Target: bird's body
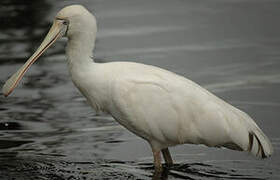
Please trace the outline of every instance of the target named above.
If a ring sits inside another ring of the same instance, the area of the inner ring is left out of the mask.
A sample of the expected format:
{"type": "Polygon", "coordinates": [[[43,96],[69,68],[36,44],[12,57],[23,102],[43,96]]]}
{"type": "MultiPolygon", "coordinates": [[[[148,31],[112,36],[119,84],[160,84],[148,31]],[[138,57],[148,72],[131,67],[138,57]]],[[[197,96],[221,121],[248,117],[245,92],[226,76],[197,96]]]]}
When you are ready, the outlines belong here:
{"type": "Polygon", "coordinates": [[[168,150],[169,146],[186,143],[197,144],[202,144],[213,147],[225,147],[236,150],[245,151],[251,151],[254,155],[265,158],[271,155],[273,151],[270,141],[253,120],[245,113],[222,100],[197,84],[189,80],[184,77],[163,69],[153,66],[138,63],[126,62],[96,63],[91,59],[96,33],[96,24],[94,16],[81,6],[75,5],[66,7],[59,12],[53,26],[48,35],[40,47],[21,69],[7,82],[3,89],[5,95],[8,95],[15,87],[27,69],[45,49],[57,39],[62,34],[68,37],[68,42],[66,50],[67,59],[69,70],[73,83],[87,99],[91,106],[97,111],[103,111],[110,114],[122,125],[132,132],[148,141],[152,148],[154,157],[154,162],[157,169],[161,169],[160,156],[161,150],[167,163],[172,164],[172,160],[168,150]]]}
{"type": "Polygon", "coordinates": [[[247,150],[249,147],[249,133],[256,131],[258,135],[261,131],[254,121],[245,113],[227,103],[192,81],[169,71],[153,66],[137,63],[124,62],[98,63],[91,62],[85,66],[83,70],[75,71],[70,71],[73,82],[80,91],[88,100],[92,107],[97,111],[103,111],[110,114],[122,125],[132,132],[148,141],[154,149],[160,150],[174,145],[187,143],[196,144],[204,144],[208,146],[225,147],[237,150],[247,150]]]}

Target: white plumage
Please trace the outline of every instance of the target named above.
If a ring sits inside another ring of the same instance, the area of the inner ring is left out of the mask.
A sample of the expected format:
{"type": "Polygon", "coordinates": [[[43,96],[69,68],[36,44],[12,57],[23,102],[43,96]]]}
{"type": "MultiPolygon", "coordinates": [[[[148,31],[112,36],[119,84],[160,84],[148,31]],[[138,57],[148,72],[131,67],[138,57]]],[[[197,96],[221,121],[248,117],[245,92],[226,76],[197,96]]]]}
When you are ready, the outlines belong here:
{"type": "Polygon", "coordinates": [[[167,147],[183,143],[202,144],[213,147],[225,147],[236,150],[244,151],[248,151],[257,156],[264,158],[270,156],[273,152],[273,148],[269,140],[253,120],[245,113],[222,100],[197,84],[179,75],[157,67],[137,63],[125,62],[116,62],[99,64],[92,61],[91,57],[96,35],[96,22],[94,16],[83,7],[79,5],[73,5],[64,8],[59,12],[49,33],[39,48],[23,67],[8,80],[3,89],[3,91],[6,96],[12,92],[30,65],[57,39],[64,35],[68,37],[68,42],[66,50],[70,75],[74,83],[96,111],[104,111],[110,114],[122,125],[132,132],[148,141],[152,148],[156,170],[161,171],[160,151],[162,151],[165,161],[170,165],[173,163],[167,147]]]}

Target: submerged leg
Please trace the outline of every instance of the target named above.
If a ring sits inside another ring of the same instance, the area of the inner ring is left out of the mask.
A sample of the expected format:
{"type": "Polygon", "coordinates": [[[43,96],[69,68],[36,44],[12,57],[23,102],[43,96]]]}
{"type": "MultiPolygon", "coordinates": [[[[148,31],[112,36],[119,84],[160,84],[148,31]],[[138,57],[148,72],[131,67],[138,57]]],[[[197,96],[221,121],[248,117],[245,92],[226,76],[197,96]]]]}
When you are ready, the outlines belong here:
{"type": "Polygon", "coordinates": [[[168,167],[171,167],[173,165],[173,161],[170,153],[168,148],[163,149],[161,150],[165,161],[168,167]]]}

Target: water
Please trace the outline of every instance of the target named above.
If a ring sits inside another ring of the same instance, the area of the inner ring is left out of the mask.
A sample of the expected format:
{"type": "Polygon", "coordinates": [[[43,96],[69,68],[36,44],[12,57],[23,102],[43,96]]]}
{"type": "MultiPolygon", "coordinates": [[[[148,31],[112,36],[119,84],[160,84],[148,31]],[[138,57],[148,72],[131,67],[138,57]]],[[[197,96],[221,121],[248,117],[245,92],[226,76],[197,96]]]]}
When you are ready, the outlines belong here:
{"type": "MultiPolygon", "coordinates": [[[[172,1],[162,0],[125,0],[115,1],[93,0],[78,1],[96,15],[98,22],[98,31],[95,56],[98,62],[107,62],[121,60],[139,62],[158,66],[180,74],[198,83],[220,97],[250,114],[272,141],[275,152],[271,159],[259,160],[245,153],[193,145],[183,145],[171,148],[171,152],[176,163],[170,170],[163,173],[164,179],[280,179],[280,159],[279,155],[280,143],[279,125],[280,89],[280,34],[279,15],[280,2],[276,0],[242,0],[187,1],[177,0],[172,1]]],[[[9,98],[0,97],[0,179],[124,179],[152,179],[153,173],[152,154],[148,144],[117,124],[110,116],[105,115],[97,116],[73,85],[69,77],[65,61],[64,50],[65,41],[60,41],[47,51],[29,71],[21,84],[9,98]]],[[[75,1],[33,0],[23,3],[13,0],[2,0],[1,5],[0,52],[0,87],[5,81],[37,48],[51,24],[52,19],[58,10],[67,5],[75,3],[75,1]]]]}

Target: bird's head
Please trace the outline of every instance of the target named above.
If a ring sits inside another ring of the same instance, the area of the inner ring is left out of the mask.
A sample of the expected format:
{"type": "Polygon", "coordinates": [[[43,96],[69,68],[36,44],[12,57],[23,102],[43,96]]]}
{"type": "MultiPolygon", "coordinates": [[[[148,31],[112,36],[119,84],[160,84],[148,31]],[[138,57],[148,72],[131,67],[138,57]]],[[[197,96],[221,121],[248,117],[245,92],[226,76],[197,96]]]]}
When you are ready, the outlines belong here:
{"type": "Polygon", "coordinates": [[[97,30],[95,17],[86,9],[80,5],[72,5],[64,8],[58,12],[48,33],[43,41],[39,47],[23,66],[7,80],[2,89],[4,96],[7,96],[13,91],[28,69],[45,51],[48,48],[58,39],[65,36],[71,40],[72,38],[81,36],[82,34],[89,33],[95,38],[95,35],[97,30]]]}
{"type": "Polygon", "coordinates": [[[72,5],[66,7],[59,11],[55,18],[53,25],[54,24],[58,24],[58,25],[61,30],[61,34],[66,37],[71,38],[74,36],[78,36],[82,34],[90,32],[91,33],[96,33],[97,28],[96,25],[96,20],[94,16],[86,9],[81,5],[72,5]]]}

